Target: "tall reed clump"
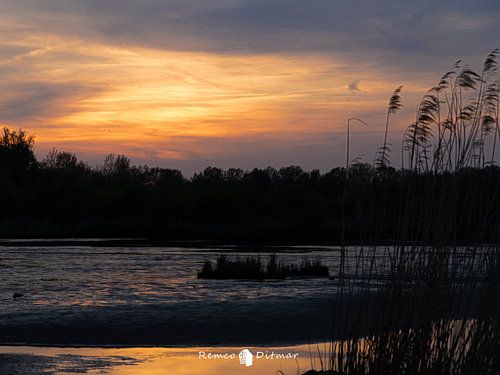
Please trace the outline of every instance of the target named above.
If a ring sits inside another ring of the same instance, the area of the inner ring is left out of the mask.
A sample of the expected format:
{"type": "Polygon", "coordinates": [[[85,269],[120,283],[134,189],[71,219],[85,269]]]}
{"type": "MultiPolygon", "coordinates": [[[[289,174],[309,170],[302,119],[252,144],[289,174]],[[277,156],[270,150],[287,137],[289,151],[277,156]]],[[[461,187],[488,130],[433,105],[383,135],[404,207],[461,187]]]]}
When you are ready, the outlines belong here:
{"type": "Polygon", "coordinates": [[[487,57],[480,72],[475,71],[467,66],[463,67],[460,60],[455,63],[447,73],[443,75],[437,84],[426,92],[418,104],[415,122],[409,125],[404,134],[403,141],[403,150],[406,156],[402,162],[404,168],[421,172],[433,171],[435,172],[454,171],[464,167],[472,167],[481,168],[494,164],[497,146],[500,137],[499,118],[499,78],[497,74],[497,58],[500,50],[495,49],[487,57]]]}
{"type": "Polygon", "coordinates": [[[343,280],[339,280],[334,330],[335,336],[330,345],[330,353],[326,360],[321,360],[321,371],[310,370],[305,374],[407,375],[454,375],[497,374],[500,367],[500,357],[498,353],[500,342],[500,319],[499,312],[500,284],[497,279],[492,279],[491,274],[500,254],[497,246],[475,247],[385,246],[351,249],[343,280]]]}
{"type": "MultiPolygon", "coordinates": [[[[477,194],[478,184],[464,183],[463,172],[453,174],[453,184],[439,178],[430,183],[416,174],[398,199],[404,202],[393,235],[393,244],[384,246],[343,247],[344,259],[340,263],[337,297],[335,302],[330,360],[323,374],[390,375],[407,375],[420,374],[453,375],[498,374],[500,363],[498,352],[500,344],[500,237],[498,232],[488,238],[489,243],[483,242],[485,228],[500,228],[500,218],[491,207],[492,200],[498,199],[500,189],[493,189],[487,194],[477,194]],[[406,239],[416,233],[421,242],[408,243],[406,239]],[[473,197],[470,203],[464,204],[464,196],[473,197]],[[433,197],[426,201],[420,197],[433,197]],[[468,244],[461,242],[465,238],[468,244]]],[[[377,234],[389,214],[381,209],[377,217],[366,230],[377,234]]]]}
{"type": "Polygon", "coordinates": [[[500,334],[497,330],[499,317],[491,307],[491,298],[495,298],[499,291],[498,284],[487,282],[484,265],[490,259],[495,257],[497,252],[496,248],[480,249],[476,248],[462,249],[438,248],[421,249],[417,247],[411,250],[400,248],[395,262],[391,268],[391,277],[381,290],[382,295],[377,310],[374,327],[381,331],[364,338],[364,343],[370,350],[361,357],[358,362],[349,364],[354,368],[366,368],[370,374],[493,374],[500,364],[495,354],[500,334]]]}
{"type": "MultiPolygon", "coordinates": [[[[358,229],[359,239],[370,233],[381,239],[387,221],[398,222],[391,233],[391,244],[386,246],[341,246],[329,361],[320,370],[309,374],[404,375],[477,375],[500,374],[500,218],[492,203],[500,198],[500,181],[490,189],[479,193],[483,181],[476,172],[475,168],[486,168],[488,182],[497,181],[494,164],[499,134],[499,82],[497,74],[497,57],[500,50],[494,50],[487,57],[482,70],[478,73],[458,62],[419,100],[415,122],[406,129],[403,141],[403,176],[409,180],[403,189],[396,190],[378,183],[379,194],[389,196],[401,203],[399,212],[386,210],[375,201],[368,203],[378,208],[366,227],[358,229]],[[410,243],[408,239],[419,239],[410,243]]],[[[383,174],[389,176],[387,140],[385,136],[375,164],[383,174]]]]}

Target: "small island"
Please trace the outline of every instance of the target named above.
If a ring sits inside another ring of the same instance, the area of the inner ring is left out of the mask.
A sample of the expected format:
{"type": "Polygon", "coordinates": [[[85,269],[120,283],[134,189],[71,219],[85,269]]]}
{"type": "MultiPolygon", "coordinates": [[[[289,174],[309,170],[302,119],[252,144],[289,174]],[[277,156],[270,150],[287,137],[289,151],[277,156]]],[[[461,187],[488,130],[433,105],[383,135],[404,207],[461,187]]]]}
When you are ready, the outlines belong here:
{"type": "Polygon", "coordinates": [[[322,263],[320,259],[310,260],[304,257],[299,265],[291,263],[286,264],[277,259],[276,254],[271,254],[267,263],[263,263],[261,256],[250,256],[243,258],[228,259],[226,255],[219,255],[214,266],[211,261],[206,261],[203,266],[202,270],[197,272],[197,277],[203,279],[238,279],[253,280],[276,279],[281,280],[289,278],[316,278],[329,277],[328,267],[322,263]]]}

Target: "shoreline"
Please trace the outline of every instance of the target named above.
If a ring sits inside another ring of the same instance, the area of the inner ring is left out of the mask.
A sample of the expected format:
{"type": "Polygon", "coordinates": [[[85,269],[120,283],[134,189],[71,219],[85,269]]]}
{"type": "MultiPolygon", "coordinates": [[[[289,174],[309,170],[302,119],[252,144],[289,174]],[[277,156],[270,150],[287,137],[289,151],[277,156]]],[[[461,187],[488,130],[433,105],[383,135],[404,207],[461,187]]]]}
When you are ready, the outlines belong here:
{"type": "MultiPolygon", "coordinates": [[[[301,249],[329,248],[347,246],[429,246],[442,246],[431,242],[415,241],[400,241],[393,239],[343,241],[333,238],[325,238],[312,240],[308,238],[283,240],[270,238],[266,239],[209,239],[199,239],[148,237],[57,237],[24,236],[26,237],[0,237],[0,250],[5,247],[28,247],[45,246],[62,247],[66,246],[113,247],[121,246],[126,247],[164,247],[197,248],[205,250],[209,250],[215,247],[224,247],[216,250],[232,251],[230,249],[243,250],[247,249],[254,251],[280,251],[280,247],[286,248],[293,247],[301,247],[301,249]]],[[[473,243],[462,242],[458,243],[450,243],[443,247],[468,246],[499,246],[500,244],[490,243],[473,243]]]]}
{"type": "Polygon", "coordinates": [[[102,347],[174,347],[248,345],[253,344],[261,346],[288,345],[324,341],[331,339],[332,311],[332,299],[326,296],[322,298],[311,298],[298,300],[287,298],[277,298],[262,300],[225,301],[208,303],[200,301],[153,305],[131,305],[69,309],[56,309],[39,313],[27,313],[22,315],[4,314],[0,315],[0,346],[102,347]]]}
{"type": "Polygon", "coordinates": [[[194,345],[187,344],[165,345],[160,344],[156,345],[153,344],[149,345],[97,345],[87,344],[83,345],[70,343],[66,344],[56,345],[48,343],[47,344],[17,343],[6,343],[0,342],[0,354],[4,348],[20,348],[73,349],[132,349],[136,348],[141,349],[150,349],[154,348],[161,349],[202,349],[211,348],[215,349],[230,348],[253,347],[270,348],[274,348],[278,347],[282,348],[286,348],[305,345],[329,344],[331,342],[323,340],[319,341],[314,340],[290,342],[289,343],[279,342],[274,343],[270,342],[266,343],[254,342],[237,342],[225,344],[207,346],[209,345],[193,344],[194,345]]]}
{"type": "MultiPolygon", "coordinates": [[[[59,348],[43,347],[36,348],[30,347],[0,347],[0,373],[12,375],[31,375],[69,373],[103,373],[117,375],[130,375],[138,373],[157,374],[169,373],[190,374],[232,374],[239,373],[242,368],[239,359],[239,353],[244,349],[240,347],[174,347],[170,348],[160,347],[145,348],[141,347],[119,348],[81,348],[63,347],[59,348]],[[211,357],[201,358],[202,353],[210,353],[211,357]]],[[[314,342],[313,346],[321,351],[311,351],[309,345],[278,346],[271,347],[253,346],[246,347],[254,356],[253,367],[243,370],[250,375],[259,375],[263,373],[274,373],[278,368],[287,373],[295,373],[298,363],[305,371],[312,361],[318,360],[320,354],[328,355],[328,343],[322,342],[314,342]]]]}
{"type": "MultiPolygon", "coordinates": [[[[332,294],[319,297],[295,299],[285,297],[256,300],[223,301],[208,303],[200,301],[153,305],[131,305],[69,309],[57,309],[39,314],[25,314],[21,317],[8,314],[0,314],[0,346],[129,348],[134,347],[167,347],[289,346],[350,338],[357,338],[377,333],[375,317],[371,312],[376,311],[381,300],[374,294],[358,294],[337,302],[332,294]]],[[[472,319],[479,314],[494,315],[494,309],[478,312],[475,289],[452,296],[454,301],[468,301],[465,307],[430,317],[434,319],[472,319]]]]}

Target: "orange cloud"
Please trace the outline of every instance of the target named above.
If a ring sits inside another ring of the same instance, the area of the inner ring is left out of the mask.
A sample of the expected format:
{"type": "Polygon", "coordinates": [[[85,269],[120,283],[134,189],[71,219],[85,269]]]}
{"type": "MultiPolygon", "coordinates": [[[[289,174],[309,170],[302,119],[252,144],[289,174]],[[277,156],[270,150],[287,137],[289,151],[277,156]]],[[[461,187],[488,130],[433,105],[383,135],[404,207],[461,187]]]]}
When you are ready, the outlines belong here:
{"type": "MultiPolygon", "coordinates": [[[[371,71],[359,72],[325,56],[283,55],[231,55],[210,53],[167,51],[157,49],[99,44],[52,35],[38,34],[13,41],[0,39],[0,45],[9,45],[24,51],[0,61],[0,70],[10,74],[1,85],[7,94],[2,98],[4,109],[1,114],[11,126],[21,126],[35,133],[44,150],[55,146],[87,153],[119,152],[140,158],[169,159],[189,158],[200,152],[206,156],[220,154],[220,145],[189,143],[189,139],[249,139],[274,138],[281,142],[300,139],[316,134],[320,140],[326,132],[344,132],[345,118],[378,112],[382,115],[392,86],[371,71]],[[353,94],[349,83],[363,81],[362,89],[353,94]]],[[[420,92],[424,88],[416,84],[404,86],[406,91],[420,92]]]]}

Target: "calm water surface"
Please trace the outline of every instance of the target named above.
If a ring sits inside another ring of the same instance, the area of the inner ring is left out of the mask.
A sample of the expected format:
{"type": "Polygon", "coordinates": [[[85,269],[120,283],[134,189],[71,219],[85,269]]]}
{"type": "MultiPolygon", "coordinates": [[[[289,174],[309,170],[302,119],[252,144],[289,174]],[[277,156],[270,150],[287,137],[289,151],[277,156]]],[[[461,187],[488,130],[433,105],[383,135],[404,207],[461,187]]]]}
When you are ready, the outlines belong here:
{"type": "MultiPolygon", "coordinates": [[[[333,291],[335,283],[327,279],[292,280],[269,282],[202,280],[196,278],[196,273],[206,260],[215,260],[217,255],[229,249],[208,249],[161,247],[87,247],[76,246],[68,247],[39,246],[26,247],[5,246],[0,248],[0,301],[0,312],[29,311],[61,307],[133,305],[148,304],[167,304],[173,302],[203,300],[210,301],[243,300],[285,296],[298,298],[315,296],[333,291]],[[23,293],[22,297],[14,301],[12,297],[14,293],[23,293]]],[[[299,263],[305,257],[311,259],[320,258],[330,269],[331,276],[337,274],[339,267],[339,249],[335,247],[291,247],[279,251],[278,257],[281,261],[299,263]]],[[[266,252],[241,252],[231,248],[230,256],[260,255],[265,261],[273,249],[266,252]]]]}
{"type": "Polygon", "coordinates": [[[21,371],[9,375],[31,375],[30,368],[38,367],[38,371],[42,370],[52,374],[62,375],[76,373],[122,375],[232,375],[238,374],[253,375],[273,375],[283,373],[287,375],[300,374],[312,368],[320,369],[321,365],[319,358],[318,349],[325,363],[325,356],[328,352],[329,344],[321,344],[284,347],[247,347],[254,356],[252,365],[247,367],[239,363],[238,355],[242,348],[230,347],[206,348],[129,348],[123,349],[89,348],[41,348],[19,347],[0,347],[0,351],[5,357],[5,363],[19,359],[24,359],[24,364],[17,368],[21,371]],[[219,354],[233,354],[235,358],[223,359],[200,359],[200,352],[219,354]],[[270,355],[271,353],[285,355],[289,354],[295,358],[277,358],[270,355]],[[265,353],[263,357],[256,359],[257,352],[265,353]]]}

